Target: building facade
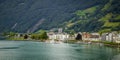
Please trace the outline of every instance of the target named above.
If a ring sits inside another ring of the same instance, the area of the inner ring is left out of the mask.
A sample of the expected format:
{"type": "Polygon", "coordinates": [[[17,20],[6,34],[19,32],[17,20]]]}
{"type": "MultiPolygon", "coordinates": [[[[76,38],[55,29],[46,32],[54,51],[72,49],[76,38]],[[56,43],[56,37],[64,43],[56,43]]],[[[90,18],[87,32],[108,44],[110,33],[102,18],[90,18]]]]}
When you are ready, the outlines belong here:
{"type": "Polygon", "coordinates": [[[120,34],[119,34],[115,32],[110,32],[112,33],[103,33],[101,37],[101,41],[106,41],[113,42],[120,43],[120,34]]]}
{"type": "Polygon", "coordinates": [[[100,36],[99,33],[91,33],[83,32],[82,35],[83,40],[86,41],[84,40],[93,41],[99,41],[100,40],[100,36]]]}
{"type": "Polygon", "coordinates": [[[62,41],[70,39],[69,38],[69,34],[65,33],[55,33],[51,32],[53,33],[48,33],[48,36],[50,40],[62,40],[62,41]]]}

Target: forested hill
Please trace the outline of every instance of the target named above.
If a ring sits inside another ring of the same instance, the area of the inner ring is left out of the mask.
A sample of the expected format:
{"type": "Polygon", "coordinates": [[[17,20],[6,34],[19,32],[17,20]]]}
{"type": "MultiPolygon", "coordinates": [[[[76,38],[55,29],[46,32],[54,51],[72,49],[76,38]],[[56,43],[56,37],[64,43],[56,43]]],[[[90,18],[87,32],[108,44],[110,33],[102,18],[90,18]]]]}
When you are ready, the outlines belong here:
{"type": "Polygon", "coordinates": [[[68,21],[70,22],[65,22],[64,25],[66,25],[68,29],[67,28],[67,32],[69,30],[77,31],[78,32],[80,31],[85,32],[83,31],[92,32],[98,32],[103,33],[105,32],[118,31],[119,33],[120,29],[120,6],[119,8],[120,4],[120,1],[116,0],[111,0],[107,1],[105,4],[101,4],[95,5],[91,7],[85,9],[79,10],[78,9],[75,13],[75,16],[70,20],[68,21]]]}
{"type": "Polygon", "coordinates": [[[40,29],[49,29],[62,27],[65,28],[65,31],[73,30],[76,31],[103,31],[101,30],[107,31],[116,30],[120,30],[120,17],[119,12],[120,14],[120,7],[119,9],[120,3],[120,1],[118,0],[0,0],[0,32],[14,31],[15,32],[32,32],[36,31],[40,29]]]}

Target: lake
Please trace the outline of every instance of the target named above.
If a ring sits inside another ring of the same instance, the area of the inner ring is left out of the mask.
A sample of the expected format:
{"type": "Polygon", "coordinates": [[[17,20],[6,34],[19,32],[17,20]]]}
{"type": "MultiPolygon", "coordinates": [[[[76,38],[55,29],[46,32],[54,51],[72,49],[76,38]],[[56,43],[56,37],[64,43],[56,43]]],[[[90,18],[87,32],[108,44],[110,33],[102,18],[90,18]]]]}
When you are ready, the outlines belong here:
{"type": "Polygon", "coordinates": [[[64,44],[66,43],[62,44],[53,44],[40,42],[26,41],[6,41],[2,40],[1,42],[0,40],[0,60],[120,60],[120,52],[119,54],[120,50],[117,48],[112,48],[97,44],[91,44],[93,45],[85,44],[64,44]]]}

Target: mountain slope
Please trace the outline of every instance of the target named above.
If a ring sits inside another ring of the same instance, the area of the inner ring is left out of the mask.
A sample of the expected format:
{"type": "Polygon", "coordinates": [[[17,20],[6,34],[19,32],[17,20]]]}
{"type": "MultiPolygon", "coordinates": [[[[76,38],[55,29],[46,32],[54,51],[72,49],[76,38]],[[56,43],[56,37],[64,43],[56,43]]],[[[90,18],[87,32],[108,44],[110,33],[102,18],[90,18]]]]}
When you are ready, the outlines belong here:
{"type": "MultiPolygon", "coordinates": [[[[74,29],[76,31],[96,31],[105,27],[107,23],[99,19],[103,19],[106,18],[105,15],[110,14],[115,10],[116,12],[116,7],[118,10],[117,12],[119,12],[119,7],[118,9],[119,4],[118,0],[111,1],[111,2],[108,0],[74,0],[0,0],[0,32],[12,31],[17,32],[32,32],[36,31],[40,29],[50,29],[60,27],[68,28],[68,30],[74,29]],[[118,5],[115,4],[117,3],[118,5]],[[112,9],[111,7],[112,5],[112,9]],[[95,22],[92,22],[93,21],[95,22]],[[101,28],[98,28],[99,27],[101,28]]],[[[116,16],[116,20],[119,20],[119,15],[118,18],[116,16]]],[[[119,23],[118,24],[119,26],[119,23]]]]}
{"type": "Polygon", "coordinates": [[[101,32],[105,32],[116,31],[120,31],[120,10],[119,5],[120,7],[120,1],[116,0],[110,0],[105,4],[92,6],[92,7],[80,10],[79,10],[75,12],[76,16],[71,19],[70,22],[65,23],[64,25],[66,25],[67,29],[68,27],[67,31],[75,29],[73,30],[78,32],[81,31],[85,32],[83,31],[92,32],[99,32],[97,31],[101,32]]]}

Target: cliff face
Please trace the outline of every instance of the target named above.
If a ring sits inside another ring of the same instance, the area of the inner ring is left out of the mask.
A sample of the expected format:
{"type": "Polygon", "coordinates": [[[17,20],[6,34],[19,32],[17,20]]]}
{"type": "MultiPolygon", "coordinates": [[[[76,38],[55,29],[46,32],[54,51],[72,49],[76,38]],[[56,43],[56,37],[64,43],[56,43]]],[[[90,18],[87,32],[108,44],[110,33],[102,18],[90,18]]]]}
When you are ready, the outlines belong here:
{"type": "Polygon", "coordinates": [[[118,12],[120,11],[118,7],[119,4],[119,1],[117,0],[115,0],[111,2],[108,0],[89,0],[0,0],[0,32],[12,31],[17,32],[32,32],[36,31],[40,29],[50,29],[59,27],[68,28],[68,30],[74,29],[76,31],[89,31],[94,30],[92,31],[96,31],[98,30],[95,30],[99,28],[95,28],[98,27],[102,28],[105,27],[102,25],[107,24],[105,20],[105,22],[103,22],[102,18],[104,19],[107,14],[109,14],[108,15],[112,13],[112,16],[115,15],[115,17],[118,16],[117,20],[119,20],[118,12]],[[89,24],[90,27],[89,28],[93,28],[90,30],[86,30],[86,26],[87,28],[89,24]],[[117,14],[113,14],[114,11],[117,14]],[[94,21],[94,24],[90,22],[94,21]],[[92,27],[90,26],[95,26],[97,27],[92,27]],[[96,26],[97,25],[95,24],[100,24],[98,25],[96,26]],[[79,22],[81,21],[82,23],[79,22]],[[117,3],[118,5],[116,5],[117,3]],[[84,13],[81,13],[82,12],[84,13]],[[95,19],[92,19],[93,18],[95,19]],[[87,24],[84,24],[85,23],[87,24]]]}

